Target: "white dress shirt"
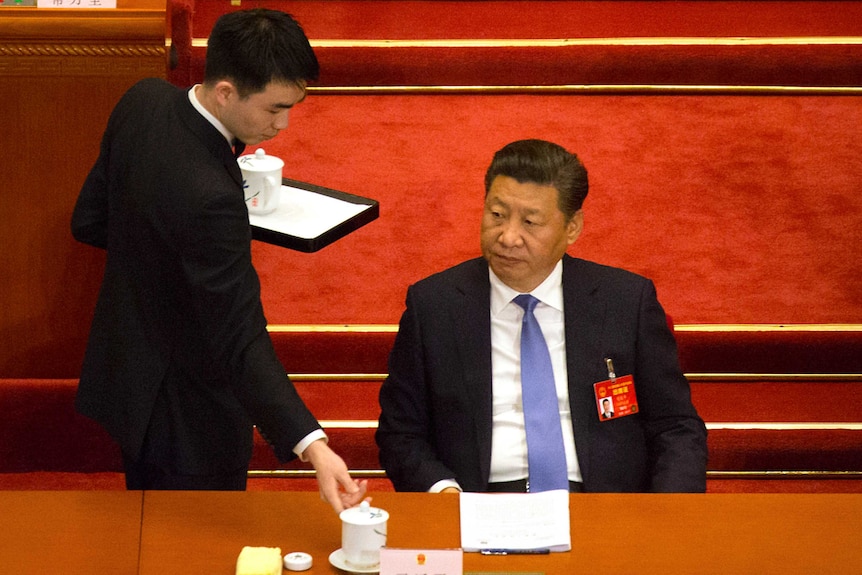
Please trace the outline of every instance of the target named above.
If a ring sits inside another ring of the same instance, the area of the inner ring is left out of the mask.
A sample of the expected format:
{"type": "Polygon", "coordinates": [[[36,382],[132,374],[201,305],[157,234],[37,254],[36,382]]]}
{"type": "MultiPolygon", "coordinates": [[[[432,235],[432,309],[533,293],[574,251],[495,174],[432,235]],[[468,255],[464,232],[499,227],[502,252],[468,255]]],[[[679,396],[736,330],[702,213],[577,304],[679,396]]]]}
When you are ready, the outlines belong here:
{"type": "Polygon", "coordinates": [[[233,146],[234,137],[221,121],[218,120],[213,114],[208,111],[198,99],[195,93],[201,84],[197,84],[188,90],[188,95],[190,102],[194,108],[218,130],[226,139],[231,146],[233,146]]]}
{"type": "MultiPolygon", "coordinates": [[[[528,459],[521,387],[520,358],[520,337],[524,309],[512,301],[520,293],[505,285],[489,268],[490,284],[493,408],[493,426],[490,482],[504,482],[528,478],[528,459]]],[[[562,261],[560,261],[548,277],[530,293],[539,300],[534,312],[547,344],[551,357],[570,481],[583,482],[577,459],[568,392],[562,276],[562,261]]]]}

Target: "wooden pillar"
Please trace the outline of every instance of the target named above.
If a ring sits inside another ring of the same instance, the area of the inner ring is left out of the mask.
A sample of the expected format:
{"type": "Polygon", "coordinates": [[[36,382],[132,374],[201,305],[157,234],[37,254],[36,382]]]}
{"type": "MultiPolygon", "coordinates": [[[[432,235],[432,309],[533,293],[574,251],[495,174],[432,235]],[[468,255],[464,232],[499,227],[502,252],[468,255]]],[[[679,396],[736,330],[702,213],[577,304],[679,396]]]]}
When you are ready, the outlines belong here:
{"type": "Polygon", "coordinates": [[[78,191],[97,156],[100,139],[111,110],[124,91],[140,78],[166,76],[166,0],[119,0],[117,9],[88,9],[0,8],[0,239],[0,377],[77,377],[104,264],[104,252],[76,243],[70,234],[70,218],[78,191]]]}

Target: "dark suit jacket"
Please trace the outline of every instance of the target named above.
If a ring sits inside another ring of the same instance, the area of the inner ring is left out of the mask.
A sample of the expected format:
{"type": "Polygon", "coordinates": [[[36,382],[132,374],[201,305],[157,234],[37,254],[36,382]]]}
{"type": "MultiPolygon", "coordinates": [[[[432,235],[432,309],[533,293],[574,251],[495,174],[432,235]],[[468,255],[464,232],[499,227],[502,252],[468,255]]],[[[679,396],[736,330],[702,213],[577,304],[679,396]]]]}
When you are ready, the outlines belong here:
{"type": "MultiPolygon", "coordinates": [[[[679,367],[676,345],[652,282],[635,274],[564,256],[563,277],[566,353],[569,394],[577,454],[587,492],[629,492],[636,491],[693,492],[705,491],[706,429],[691,402],[689,386],[679,367]],[[600,420],[592,384],[609,378],[605,358],[612,358],[617,376],[633,374],[639,407],[638,414],[606,420],[600,420]]],[[[390,358],[389,374],[380,391],[381,414],[377,434],[381,463],[398,491],[425,491],[440,479],[455,478],[466,491],[486,491],[491,458],[492,410],[490,323],[490,288],[487,262],[479,257],[422,280],[408,289],[405,310],[390,358]]]]}
{"type": "Polygon", "coordinates": [[[139,457],[145,447],[151,458],[178,473],[201,474],[234,471],[248,465],[251,456],[253,421],[261,428],[282,460],[293,458],[292,446],[319,426],[290,383],[271,345],[261,304],[259,280],[251,262],[251,232],[243,196],[241,172],[225,138],[193,108],[186,93],[159,79],[141,81],[126,93],[111,114],[97,161],[81,189],[72,220],[72,232],[78,240],[107,250],[107,260],[81,376],[77,400],[78,410],[102,423],[130,457],[139,457]],[[148,445],[143,444],[149,427],[148,445]]]}

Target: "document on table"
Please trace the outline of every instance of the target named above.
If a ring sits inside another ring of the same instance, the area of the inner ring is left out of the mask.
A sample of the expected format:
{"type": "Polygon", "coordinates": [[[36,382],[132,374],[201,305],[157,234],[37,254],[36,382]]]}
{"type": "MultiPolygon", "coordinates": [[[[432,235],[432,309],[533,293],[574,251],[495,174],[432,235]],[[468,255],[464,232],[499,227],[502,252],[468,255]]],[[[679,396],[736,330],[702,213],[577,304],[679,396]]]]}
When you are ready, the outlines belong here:
{"type": "Polygon", "coordinates": [[[569,551],[571,547],[569,504],[569,493],[565,489],[535,493],[460,493],[460,504],[461,545],[464,551],[471,552],[495,550],[523,551],[532,550],[569,551]]]}

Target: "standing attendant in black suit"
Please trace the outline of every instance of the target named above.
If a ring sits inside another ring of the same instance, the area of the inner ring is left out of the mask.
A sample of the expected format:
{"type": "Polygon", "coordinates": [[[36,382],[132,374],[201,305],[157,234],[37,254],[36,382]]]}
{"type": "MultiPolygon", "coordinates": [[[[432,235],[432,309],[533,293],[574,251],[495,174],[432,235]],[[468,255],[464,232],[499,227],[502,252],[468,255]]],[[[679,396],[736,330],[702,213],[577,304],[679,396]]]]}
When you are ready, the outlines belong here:
{"type": "Polygon", "coordinates": [[[485,203],[481,229],[482,258],[474,259],[420,281],[407,290],[406,305],[389,363],[389,374],[380,391],[381,414],[376,435],[381,462],[397,491],[526,491],[529,471],[520,383],[520,338],[523,309],[512,300],[520,294],[531,294],[540,300],[535,312],[552,359],[570,490],[593,492],[705,492],[707,450],[705,426],[691,402],[689,386],[679,366],[675,341],[651,281],[635,274],[570,257],[564,252],[580,235],[584,220],[581,208],[588,189],[586,171],[577,157],[555,144],[535,139],[511,143],[496,154],[485,178],[485,203]],[[610,379],[608,358],[612,360],[616,377],[633,376],[633,384],[624,390],[637,406],[628,414],[602,419],[595,384],[610,379]]]}
{"type": "Polygon", "coordinates": [[[129,489],[245,489],[255,423],[283,462],[298,456],[314,465],[322,496],[338,511],[362,501],[367,483],[353,481],[343,460],[328,447],[325,434],[296,391],[277,358],[266,328],[258,278],[251,261],[251,231],[236,157],[245,144],[254,145],[271,138],[287,127],[290,109],[305,98],[307,81],[318,77],[318,62],[300,25],[285,13],[262,9],[229,13],[217,21],[209,38],[204,83],[185,91],[158,79],[142,80],[125,94],[110,116],[98,159],[83,186],[73,214],[72,231],[77,240],[107,250],[107,261],[76,398],[78,410],[100,422],[121,446],[129,489]]]}

